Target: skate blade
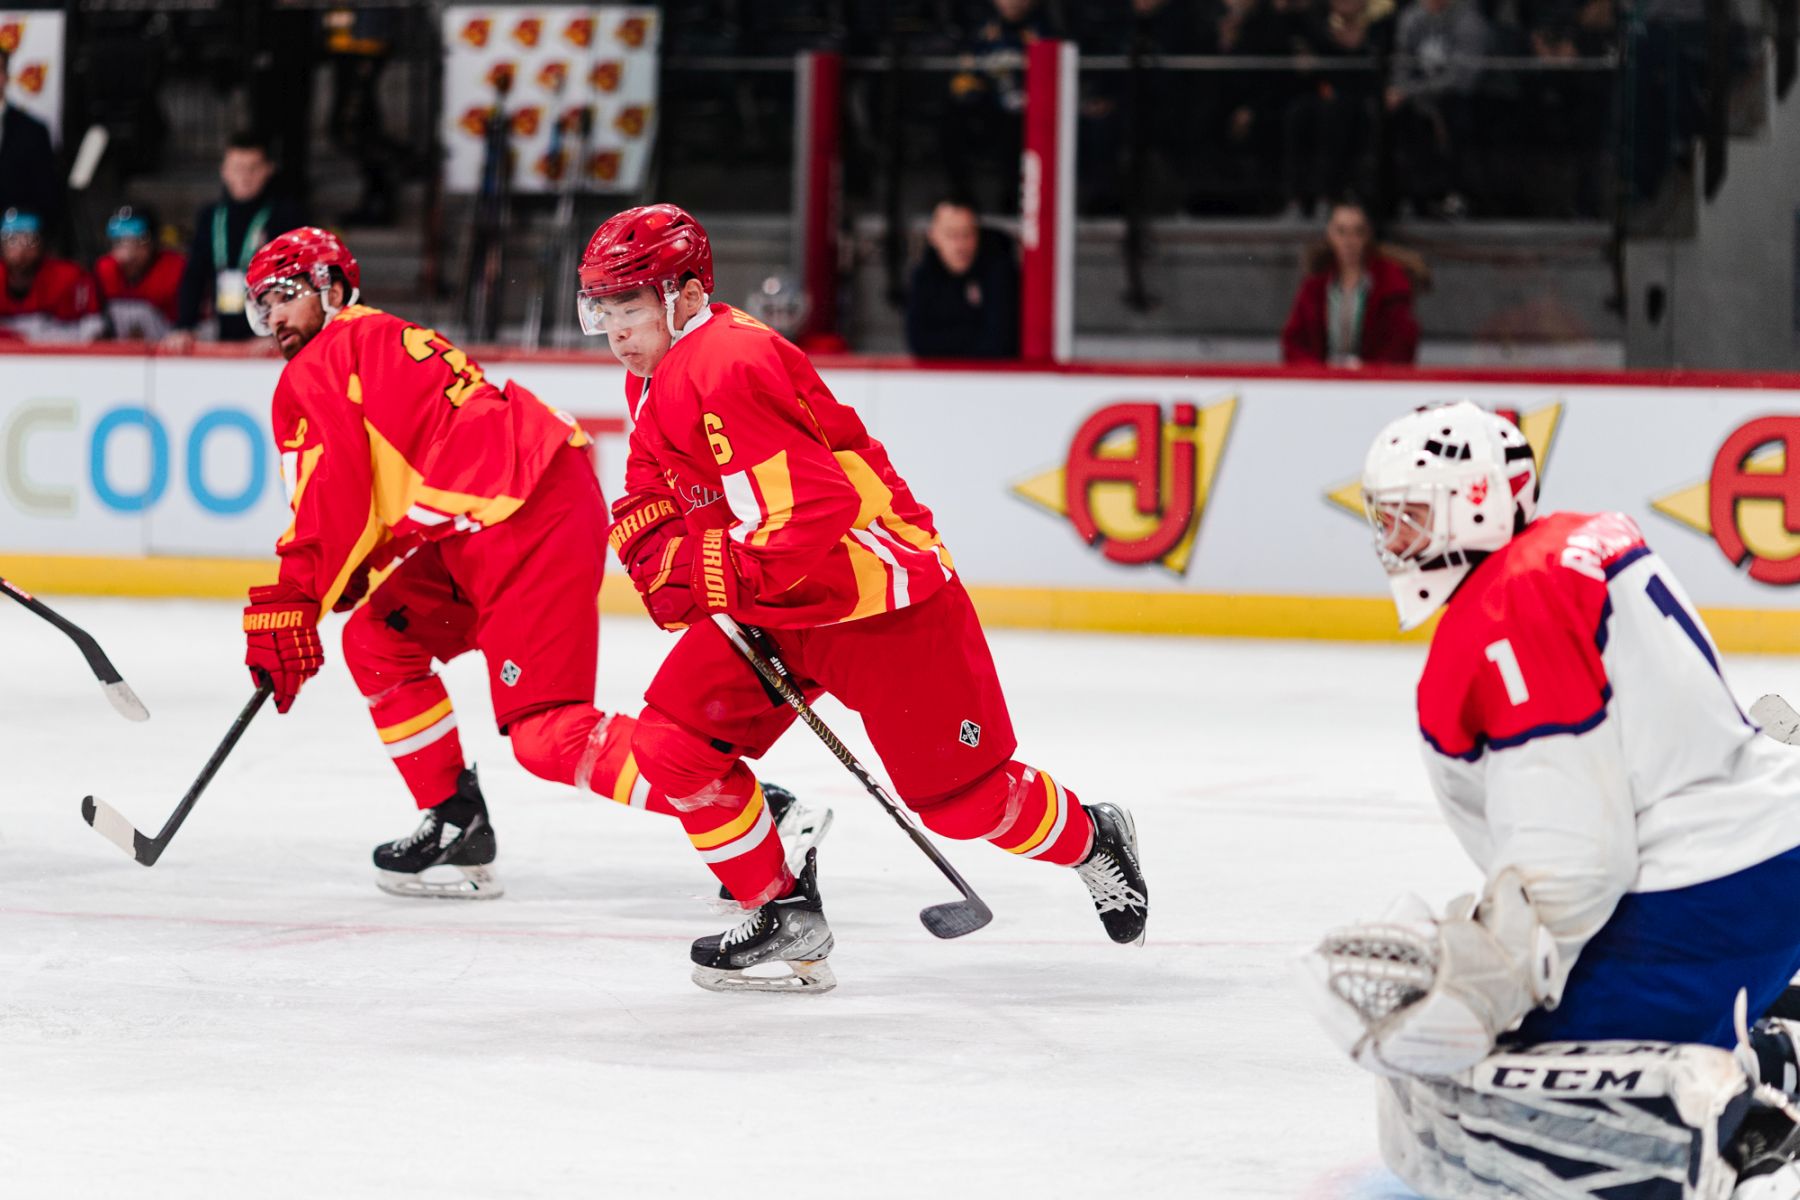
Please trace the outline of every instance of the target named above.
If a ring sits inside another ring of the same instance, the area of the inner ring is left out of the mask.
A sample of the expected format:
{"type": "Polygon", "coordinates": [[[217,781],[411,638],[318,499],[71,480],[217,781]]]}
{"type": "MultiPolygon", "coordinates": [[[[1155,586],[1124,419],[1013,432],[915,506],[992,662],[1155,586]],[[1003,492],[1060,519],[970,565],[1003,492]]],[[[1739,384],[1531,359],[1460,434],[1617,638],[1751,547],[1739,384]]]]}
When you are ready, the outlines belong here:
{"type": "Polygon", "coordinates": [[[376,883],[380,890],[392,895],[410,898],[469,900],[483,900],[496,899],[504,895],[504,888],[490,866],[456,866],[457,877],[448,876],[443,866],[430,868],[418,875],[378,870],[376,883]],[[425,878],[431,870],[443,873],[439,878],[425,878]]]}
{"type": "Polygon", "coordinates": [[[835,988],[837,982],[827,960],[781,960],[768,966],[778,965],[790,969],[787,975],[766,976],[752,975],[745,970],[729,970],[695,965],[692,977],[697,986],[709,991],[721,993],[740,993],[755,992],[801,994],[822,994],[835,988]]]}

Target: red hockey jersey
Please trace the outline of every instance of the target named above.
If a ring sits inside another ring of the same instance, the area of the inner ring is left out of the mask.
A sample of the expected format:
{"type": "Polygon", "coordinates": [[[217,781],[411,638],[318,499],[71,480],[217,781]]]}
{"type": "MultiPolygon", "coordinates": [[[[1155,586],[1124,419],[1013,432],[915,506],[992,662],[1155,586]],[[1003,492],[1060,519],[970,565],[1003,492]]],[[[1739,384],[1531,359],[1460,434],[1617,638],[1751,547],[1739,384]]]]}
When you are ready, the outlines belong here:
{"type": "Polygon", "coordinates": [[[0,318],[27,336],[55,335],[54,326],[65,326],[70,334],[81,328],[85,319],[98,316],[100,309],[97,291],[93,278],[75,262],[47,256],[41,262],[30,287],[21,298],[13,295],[4,265],[0,263],[0,318]]]}
{"type": "Polygon", "coordinates": [[[273,425],[295,520],[277,544],[281,580],[328,612],[359,565],[389,539],[432,539],[477,529],[506,519],[525,502],[557,449],[588,443],[572,417],[551,408],[514,383],[497,390],[468,356],[433,331],[365,306],[353,306],[336,315],[286,366],[274,394],[273,425]]]}
{"type": "Polygon", "coordinates": [[[116,258],[109,254],[103,255],[95,261],[94,274],[102,301],[109,306],[121,302],[135,302],[150,305],[171,327],[177,318],[179,287],[185,264],[185,257],[178,253],[163,251],[156,254],[142,278],[134,283],[126,280],[116,258]]]}
{"type": "Polygon", "coordinates": [[[725,304],[713,304],[690,321],[649,380],[627,376],[627,398],[634,420],[625,485],[628,493],[672,496],[692,533],[727,527],[735,544],[744,600],[730,615],[771,627],[808,627],[853,620],[898,609],[929,597],[952,576],[953,564],[935,529],[931,514],[913,495],[854,411],[834,398],[803,352],[759,321],[725,304]]]}

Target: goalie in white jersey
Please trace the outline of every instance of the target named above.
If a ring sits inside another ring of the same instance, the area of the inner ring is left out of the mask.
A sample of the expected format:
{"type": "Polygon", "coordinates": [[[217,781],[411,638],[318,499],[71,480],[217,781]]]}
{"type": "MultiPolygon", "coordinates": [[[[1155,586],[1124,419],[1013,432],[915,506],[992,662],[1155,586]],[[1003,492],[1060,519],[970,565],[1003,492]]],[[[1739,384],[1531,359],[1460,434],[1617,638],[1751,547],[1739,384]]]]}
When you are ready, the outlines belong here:
{"type": "Polygon", "coordinates": [[[1384,1157],[1405,1180],[1429,1196],[1649,1197],[1800,1196],[1800,1170],[1791,1166],[1794,1042],[1785,1023],[1769,1019],[1743,1040],[1733,1006],[1742,990],[1750,1020],[1766,1014],[1800,966],[1800,754],[1759,736],[1723,680],[1715,647],[1677,582],[1623,513],[1536,515],[1537,471],[1527,442],[1512,423],[1465,402],[1416,412],[1389,425],[1374,442],[1364,469],[1364,499],[1404,629],[1444,608],[1417,691],[1427,773],[1455,835],[1485,876],[1483,891],[1437,916],[1411,898],[1381,920],[1334,931],[1305,960],[1309,989],[1326,1026],[1358,1063],[1386,1077],[1381,1116],[1384,1157]]]}

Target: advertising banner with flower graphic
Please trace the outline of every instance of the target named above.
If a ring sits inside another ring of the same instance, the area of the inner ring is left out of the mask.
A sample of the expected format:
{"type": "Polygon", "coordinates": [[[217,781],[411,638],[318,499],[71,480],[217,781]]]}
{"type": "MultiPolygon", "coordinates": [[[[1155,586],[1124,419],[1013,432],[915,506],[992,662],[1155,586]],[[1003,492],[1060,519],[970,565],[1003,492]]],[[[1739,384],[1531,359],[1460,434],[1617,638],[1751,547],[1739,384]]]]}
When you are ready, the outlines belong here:
{"type": "Polygon", "coordinates": [[[481,185],[491,121],[503,120],[511,162],[511,190],[518,192],[557,192],[569,183],[588,193],[630,193],[641,187],[655,133],[661,14],[645,5],[575,5],[519,6],[454,5],[444,9],[443,139],[446,147],[445,186],[452,192],[475,192],[481,185]]]}

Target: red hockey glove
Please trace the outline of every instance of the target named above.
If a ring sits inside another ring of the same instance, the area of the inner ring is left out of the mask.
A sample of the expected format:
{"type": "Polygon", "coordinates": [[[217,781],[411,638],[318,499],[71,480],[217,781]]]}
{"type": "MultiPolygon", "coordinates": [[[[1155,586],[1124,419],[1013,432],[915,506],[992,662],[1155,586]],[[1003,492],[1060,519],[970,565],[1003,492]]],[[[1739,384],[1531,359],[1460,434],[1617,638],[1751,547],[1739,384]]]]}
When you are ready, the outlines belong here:
{"type": "Polygon", "coordinates": [[[677,535],[666,540],[659,555],[642,561],[632,570],[631,575],[648,612],[661,628],[673,631],[683,629],[705,617],[705,613],[695,602],[690,586],[693,552],[697,541],[694,537],[677,535]]]}
{"type": "Polygon", "coordinates": [[[317,603],[298,596],[285,584],[251,587],[243,620],[247,646],[245,660],[253,679],[260,684],[263,673],[270,679],[278,712],[288,712],[301,685],[320,670],[324,659],[316,627],[317,603]]]}
{"type": "Polygon", "coordinates": [[[660,558],[668,541],[681,532],[681,519],[674,502],[668,497],[647,492],[622,497],[612,506],[613,526],[609,535],[609,544],[622,564],[636,578],[640,568],[647,560],[660,558]]]}
{"type": "Polygon", "coordinates": [[[689,586],[695,606],[705,614],[724,612],[729,613],[738,609],[744,587],[740,574],[737,548],[731,541],[725,528],[708,529],[698,538],[699,546],[693,557],[689,586]]]}

